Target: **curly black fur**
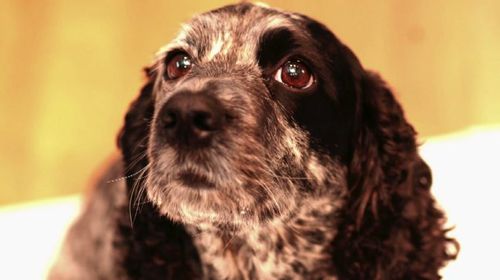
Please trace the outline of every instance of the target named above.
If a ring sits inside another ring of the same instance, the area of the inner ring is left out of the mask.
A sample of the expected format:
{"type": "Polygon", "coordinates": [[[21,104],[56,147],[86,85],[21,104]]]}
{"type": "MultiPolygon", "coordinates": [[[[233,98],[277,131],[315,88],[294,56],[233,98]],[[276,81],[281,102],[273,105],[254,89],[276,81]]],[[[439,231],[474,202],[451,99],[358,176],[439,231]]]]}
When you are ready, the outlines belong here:
{"type": "Polygon", "coordinates": [[[340,228],[340,233],[332,244],[332,253],[340,274],[346,279],[440,279],[439,269],[456,257],[457,242],[445,236],[448,230],[444,228],[445,218],[442,212],[438,209],[430,192],[431,173],[429,168],[418,155],[414,129],[404,118],[403,110],[382,80],[373,74],[365,73],[361,80],[362,95],[359,116],[361,125],[357,133],[353,158],[350,163],[349,180],[350,195],[340,228]],[[456,247],[455,252],[449,252],[452,246],[456,247]]]}

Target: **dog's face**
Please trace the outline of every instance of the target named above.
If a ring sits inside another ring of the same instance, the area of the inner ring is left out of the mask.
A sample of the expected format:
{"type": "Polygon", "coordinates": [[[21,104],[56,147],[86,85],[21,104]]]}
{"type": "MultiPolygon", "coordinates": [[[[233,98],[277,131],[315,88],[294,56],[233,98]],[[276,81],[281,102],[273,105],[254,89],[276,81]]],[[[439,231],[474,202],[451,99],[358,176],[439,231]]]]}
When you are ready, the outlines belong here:
{"type": "Polygon", "coordinates": [[[321,228],[334,238],[331,253],[338,272],[346,279],[365,279],[408,278],[409,274],[438,280],[437,270],[456,255],[447,253],[446,245],[456,245],[454,240],[446,237],[443,214],[435,208],[430,191],[430,170],[418,155],[414,129],[406,120],[402,109],[390,90],[380,77],[364,69],[352,52],[323,25],[305,16],[242,3],[202,14],[186,24],[178,37],[162,49],[153,65],[146,70],[148,80],[126,115],[125,124],[119,136],[119,143],[124,159],[128,193],[134,211],[139,211],[143,202],[147,204],[143,224],[147,229],[158,213],[150,208],[153,203],[160,214],[183,224],[216,226],[225,230],[245,230],[257,225],[266,225],[247,235],[258,239],[264,234],[277,230],[286,237],[292,231],[304,239],[311,234],[310,229],[321,228]],[[305,231],[296,232],[303,224],[305,231]]]}
{"type": "Polygon", "coordinates": [[[192,224],[206,223],[238,227],[288,216],[300,205],[304,198],[326,191],[342,193],[345,186],[345,163],[351,156],[351,146],[357,94],[356,81],[362,70],[356,58],[323,25],[302,15],[286,13],[250,4],[240,4],[226,7],[200,15],[184,26],[179,36],[161,50],[155,63],[149,70],[150,81],[143,91],[142,100],[150,107],[142,118],[146,121],[135,126],[150,126],[141,128],[147,141],[146,178],[144,185],[148,197],[164,214],[177,221],[192,224]]]}

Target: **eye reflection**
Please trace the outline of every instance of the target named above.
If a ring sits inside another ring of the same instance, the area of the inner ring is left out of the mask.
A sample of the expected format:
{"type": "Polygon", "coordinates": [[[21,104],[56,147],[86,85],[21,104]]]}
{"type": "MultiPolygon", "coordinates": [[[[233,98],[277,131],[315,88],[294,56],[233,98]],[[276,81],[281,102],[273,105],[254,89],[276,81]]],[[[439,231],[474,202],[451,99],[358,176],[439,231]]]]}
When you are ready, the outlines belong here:
{"type": "Polygon", "coordinates": [[[192,67],[192,62],[190,56],[185,53],[181,53],[174,55],[166,64],[166,78],[172,80],[179,78],[187,74],[192,67]]]}

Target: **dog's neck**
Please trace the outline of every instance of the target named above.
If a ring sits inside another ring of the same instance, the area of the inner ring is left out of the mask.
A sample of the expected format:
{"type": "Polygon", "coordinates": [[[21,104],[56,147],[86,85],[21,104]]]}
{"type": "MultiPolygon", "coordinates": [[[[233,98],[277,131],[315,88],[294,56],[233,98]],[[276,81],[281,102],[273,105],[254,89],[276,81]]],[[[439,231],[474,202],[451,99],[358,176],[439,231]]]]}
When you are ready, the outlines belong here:
{"type": "Polygon", "coordinates": [[[192,235],[201,257],[204,273],[208,279],[293,279],[307,277],[313,279],[335,279],[331,258],[328,251],[332,240],[335,236],[338,211],[343,200],[337,196],[334,201],[331,196],[305,198],[294,215],[286,220],[276,219],[250,229],[236,233],[228,233],[215,228],[196,228],[191,226],[188,230],[192,235]],[[312,275],[308,272],[321,271],[322,275],[312,275]]]}

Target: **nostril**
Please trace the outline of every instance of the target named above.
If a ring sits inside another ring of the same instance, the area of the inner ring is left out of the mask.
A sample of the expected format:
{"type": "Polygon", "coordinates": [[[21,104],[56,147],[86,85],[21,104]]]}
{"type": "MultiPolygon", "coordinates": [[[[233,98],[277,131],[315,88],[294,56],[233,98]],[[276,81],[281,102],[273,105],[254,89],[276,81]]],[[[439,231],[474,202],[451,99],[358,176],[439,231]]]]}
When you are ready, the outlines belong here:
{"type": "Polygon", "coordinates": [[[176,113],[172,111],[167,111],[163,116],[163,124],[165,128],[170,129],[168,128],[173,128],[176,126],[177,120],[178,118],[176,113]]]}
{"type": "Polygon", "coordinates": [[[194,112],[192,121],[195,128],[204,131],[213,131],[218,129],[218,122],[214,115],[212,113],[205,111],[197,111],[199,112],[194,112]]]}

